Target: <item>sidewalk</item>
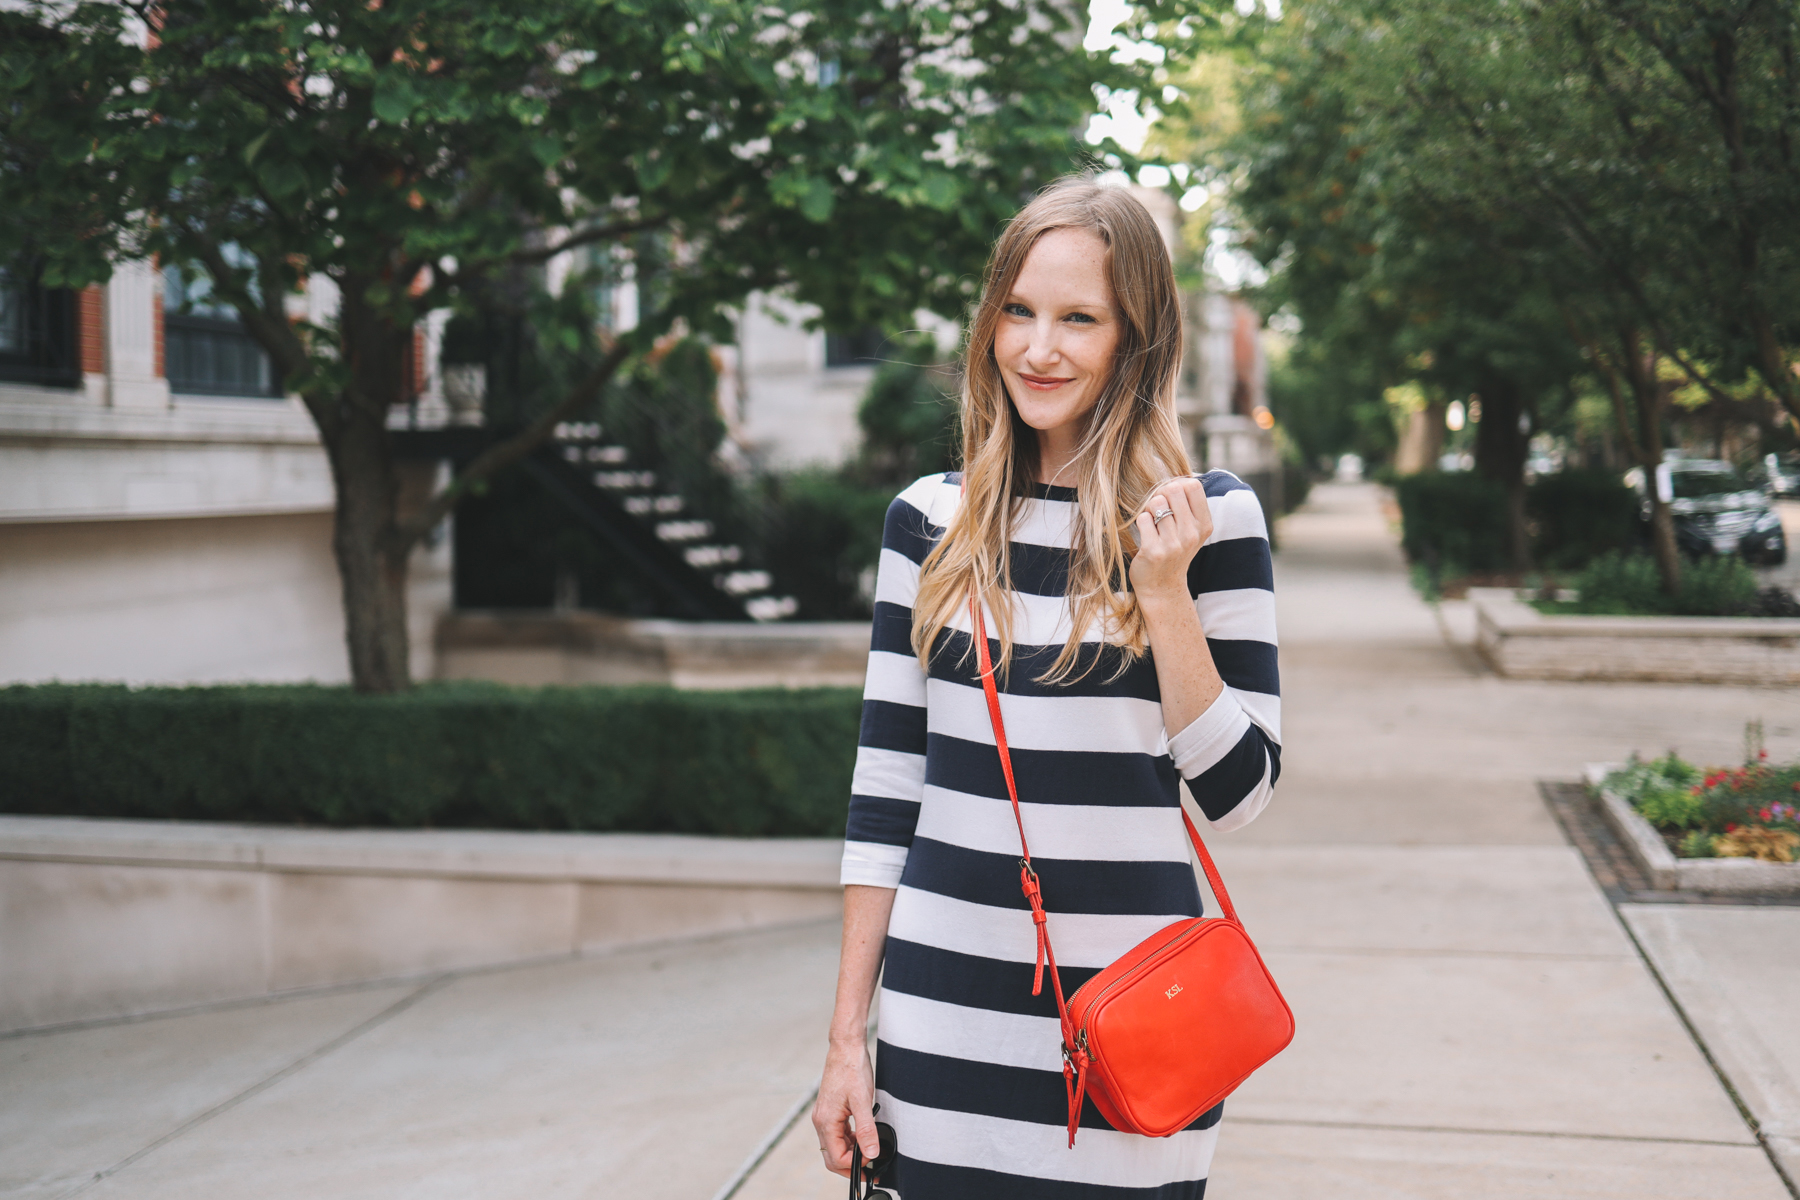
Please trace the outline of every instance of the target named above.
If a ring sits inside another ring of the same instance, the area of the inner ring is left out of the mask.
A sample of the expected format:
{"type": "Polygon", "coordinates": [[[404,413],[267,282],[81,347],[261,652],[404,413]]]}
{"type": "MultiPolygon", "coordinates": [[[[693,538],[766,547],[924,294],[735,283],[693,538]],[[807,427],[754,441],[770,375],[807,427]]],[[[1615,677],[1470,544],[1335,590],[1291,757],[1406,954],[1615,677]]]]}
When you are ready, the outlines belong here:
{"type": "MultiPolygon", "coordinates": [[[[1583,763],[1673,743],[1696,759],[1735,760],[1745,719],[1762,716],[1773,755],[1800,754],[1792,696],[1746,688],[1529,683],[1484,676],[1441,637],[1433,613],[1412,594],[1371,488],[1327,487],[1285,523],[1276,577],[1282,618],[1286,756],[1276,801],[1254,825],[1214,844],[1241,911],[1297,1013],[1296,1043],[1230,1100],[1209,1195],[1228,1200],[1781,1200],[1790,1194],[1644,960],[1535,792],[1538,778],[1574,778],[1583,763]]],[[[0,1041],[0,1197],[403,1200],[407,1198],[709,1200],[816,1080],[835,969],[836,929],[817,923],[781,931],[0,1041]]],[[[1738,1051],[1714,1055],[1727,1072],[1756,1041],[1740,1096],[1778,1105],[1800,1070],[1792,1000],[1800,993],[1798,908],[1627,913],[1701,1034],[1738,1051]]],[[[803,1117],[737,1192],[737,1200],[836,1200],[845,1184],[820,1170],[811,1126],[803,1117]]]]}

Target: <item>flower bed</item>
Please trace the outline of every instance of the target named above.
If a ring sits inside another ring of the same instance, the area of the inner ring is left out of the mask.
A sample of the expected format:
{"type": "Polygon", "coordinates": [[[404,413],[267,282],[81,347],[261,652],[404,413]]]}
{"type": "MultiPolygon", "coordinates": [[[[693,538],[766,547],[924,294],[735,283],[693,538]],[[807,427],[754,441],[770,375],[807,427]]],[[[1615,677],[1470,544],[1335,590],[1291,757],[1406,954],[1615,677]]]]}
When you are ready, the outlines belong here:
{"type": "Polygon", "coordinates": [[[1636,758],[1606,776],[1601,786],[1623,800],[1653,828],[1677,858],[1748,858],[1780,864],[1800,861],[1800,764],[1772,766],[1763,752],[1742,767],[1701,769],[1671,753],[1647,762],[1636,758]]]}

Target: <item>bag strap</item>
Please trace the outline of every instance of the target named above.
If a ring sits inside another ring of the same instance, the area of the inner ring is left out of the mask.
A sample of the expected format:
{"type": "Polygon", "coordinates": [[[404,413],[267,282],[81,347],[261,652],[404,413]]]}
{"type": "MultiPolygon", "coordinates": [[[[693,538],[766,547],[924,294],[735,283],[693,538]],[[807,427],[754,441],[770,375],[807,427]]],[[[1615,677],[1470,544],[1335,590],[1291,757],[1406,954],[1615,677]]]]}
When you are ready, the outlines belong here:
{"type": "MultiPolygon", "coordinates": [[[[1003,772],[1020,837],[1022,888],[1030,905],[1039,936],[1038,963],[1032,994],[1039,994],[1045,961],[1049,962],[1060,1012],[1065,1010],[1060,982],[1057,978],[1037,879],[1023,826],[1022,814],[991,661],[984,617],[979,600],[971,597],[970,609],[982,684],[1003,772]]],[[[1182,806],[1181,813],[1186,830],[1225,919],[1241,924],[1223,881],[1194,822],[1182,806]]]]}

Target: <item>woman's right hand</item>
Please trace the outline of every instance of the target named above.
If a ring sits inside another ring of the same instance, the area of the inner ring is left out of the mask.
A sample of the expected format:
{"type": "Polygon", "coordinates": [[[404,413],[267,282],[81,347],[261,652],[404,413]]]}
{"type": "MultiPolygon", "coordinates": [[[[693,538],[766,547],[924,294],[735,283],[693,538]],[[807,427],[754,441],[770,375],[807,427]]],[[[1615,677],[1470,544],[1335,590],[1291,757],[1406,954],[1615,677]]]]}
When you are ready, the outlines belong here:
{"type": "Polygon", "coordinates": [[[825,1166],[837,1175],[849,1177],[852,1163],[850,1119],[854,1118],[856,1142],[860,1145],[865,1163],[879,1156],[880,1146],[873,1115],[874,1093],[873,1073],[865,1043],[860,1043],[852,1046],[833,1045],[828,1054],[812,1118],[825,1166]]]}

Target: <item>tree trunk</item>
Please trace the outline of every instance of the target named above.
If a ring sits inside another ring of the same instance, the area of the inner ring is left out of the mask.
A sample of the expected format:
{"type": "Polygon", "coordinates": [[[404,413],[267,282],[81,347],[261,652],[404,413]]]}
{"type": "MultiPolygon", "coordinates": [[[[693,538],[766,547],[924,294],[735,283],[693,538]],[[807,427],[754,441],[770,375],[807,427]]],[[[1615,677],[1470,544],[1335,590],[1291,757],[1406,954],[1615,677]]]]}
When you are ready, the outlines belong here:
{"type": "Polygon", "coordinates": [[[408,551],[397,544],[396,527],[397,478],[383,430],[369,428],[366,422],[354,420],[328,450],[337,492],[333,545],[342,587],[347,645],[353,686],[361,692],[394,693],[410,687],[409,644],[406,612],[408,551]]]}
{"type": "Polygon", "coordinates": [[[1524,468],[1528,457],[1531,432],[1528,413],[1521,392],[1513,381],[1500,378],[1488,379],[1478,393],[1481,399],[1482,415],[1476,431],[1475,462],[1476,472],[1506,488],[1507,506],[1508,549],[1513,568],[1521,571],[1528,568],[1530,561],[1529,535],[1526,521],[1524,468]]]}
{"type": "Polygon", "coordinates": [[[1651,508],[1651,547],[1666,596],[1676,598],[1681,590],[1682,568],[1669,503],[1662,498],[1657,478],[1664,452],[1663,419],[1669,396],[1668,387],[1656,378],[1655,358],[1640,353],[1635,335],[1625,338],[1626,351],[1621,365],[1635,405],[1636,427],[1633,443],[1645,480],[1646,491],[1651,508]]]}
{"type": "Polygon", "coordinates": [[[388,407],[400,398],[412,333],[373,313],[364,302],[370,279],[346,279],[340,317],[344,357],[350,368],[347,389],[332,399],[335,418],[323,438],[332,468],[337,499],[333,543],[343,592],[347,646],[353,687],[362,692],[391,694],[411,687],[406,603],[409,553],[413,539],[403,536],[399,527],[399,483],[386,426],[388,407]]]}

